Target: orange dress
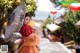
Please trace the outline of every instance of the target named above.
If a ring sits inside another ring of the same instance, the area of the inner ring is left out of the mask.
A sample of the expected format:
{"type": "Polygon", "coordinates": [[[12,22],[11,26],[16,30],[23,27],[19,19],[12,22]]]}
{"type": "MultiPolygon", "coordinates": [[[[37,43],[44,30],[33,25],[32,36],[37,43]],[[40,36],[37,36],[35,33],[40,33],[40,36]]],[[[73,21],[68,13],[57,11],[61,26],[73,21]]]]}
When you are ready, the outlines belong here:
{"type": "Polygon", "coordinates": [[[32,30],[30,26],[28,25],[23,25],[20,30],[20,32],[23,37],[24,41],[20,48],[19,49],[17,53],[39,53],[39,51],[37,47],[37,46],[39,43],[39,38],[37,34],[32,32],[32,30]]]}
{"type": "Polygon", "coordinates": [[[37,47],[37,46],[39,43],[39,38],[37,34],[33,33],[27,37],[24,37],[24,41],[25,40],[22,46],[19,48],[18,53],[39,53],[39,51],[37,47]]]}

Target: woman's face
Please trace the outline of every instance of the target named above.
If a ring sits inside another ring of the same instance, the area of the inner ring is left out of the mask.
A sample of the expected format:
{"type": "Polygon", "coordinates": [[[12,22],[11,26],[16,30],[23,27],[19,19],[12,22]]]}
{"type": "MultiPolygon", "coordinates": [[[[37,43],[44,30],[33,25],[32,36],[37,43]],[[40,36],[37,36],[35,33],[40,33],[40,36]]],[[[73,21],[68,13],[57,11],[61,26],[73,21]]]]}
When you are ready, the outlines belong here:
{"type": "Polygon", "coordinates": [[[24,23],[24,24],[28,24],[30,20],[30,17],[28,15],[26,18],[25,16],[24,23]]]}

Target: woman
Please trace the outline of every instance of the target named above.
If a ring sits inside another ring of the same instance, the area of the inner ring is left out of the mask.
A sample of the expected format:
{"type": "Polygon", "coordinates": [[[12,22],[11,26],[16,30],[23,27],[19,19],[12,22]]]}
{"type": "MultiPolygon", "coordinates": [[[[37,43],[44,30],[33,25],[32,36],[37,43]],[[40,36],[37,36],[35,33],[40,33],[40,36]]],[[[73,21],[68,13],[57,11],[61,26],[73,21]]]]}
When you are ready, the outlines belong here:
{"type": "Polygon", "coordinates": [[[20,48],[19,47],[18,53],[39,53],[38,47],[37,46],[39,43],[39,38],[37,34],[35,33],[34,32],[34,31],[28,24],[30,20],[30,16],[26,13],[23,26],[21,27],[20,32],[23,37],[24,41],[20,48]]]}

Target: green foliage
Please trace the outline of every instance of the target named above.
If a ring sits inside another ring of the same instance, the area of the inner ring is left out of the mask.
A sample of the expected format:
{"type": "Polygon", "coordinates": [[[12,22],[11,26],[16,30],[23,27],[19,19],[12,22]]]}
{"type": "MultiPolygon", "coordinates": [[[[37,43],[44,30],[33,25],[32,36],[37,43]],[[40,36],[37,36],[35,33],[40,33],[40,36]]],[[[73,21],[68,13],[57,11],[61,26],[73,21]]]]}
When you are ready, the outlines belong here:
{"type": "Polygon", "coordinates": [[[80,0],[61,0],[63,1],[57,0],[49,0],[53,3],[57,3],[55,4],[62,5],[64,7],[69,7],[70,4],[74,2],[80,2],[80,0]]]}
{"type": "Polygon", "coordinates": [[[33,0],[26,0],[26,5],[27,3],[26,9],[28,13],[32,16],[35,16],[34,11],[35,13],[36,7],[37,9],[36,2],[33,0]]]}
{"type": "Polygon", "coordinates": [[[76,0],[61,0],[63,1],[57,0],[49,0],[52,2],[72,2],[76,0]]]}
{"type": "Polygon", "coordinates": [[[80,44],[80,29],[75,25],[78,20],[79,22],[80,18],[80,14],[79,16],[80,12],[75,12],[69,11],[71,12],[68,12],[65,18],[65,22],[63,23],[61,27],[62,27],[62,32],[66,35],[70,36],[76,43],[80,44]]]}
{"type": "Polygon", "coordinates": [[[80,0],[61,0],[63,1],[57,0],[49,0],[53,3],[54,3],[62,5],[67,5],[72,3],[73,2],[80,2],[80,0]]]}
{"type": "MultiPolygon", "coordinates": [[[[8,21],[7,20],[7,19],[12,12],[20,3],[24,1],[25,0],[20,0],[20,2],[19,2],[16,0],[0,0],[0,34],[4,32],[2,32],[4,28],[4,22],[8,21]]],[[[33,16],[35,11],[37,7],[35,2],[33,1],[35,0],[26,0],[26,8],[27,12],[31,15],[29,16],[33,16]]]]}
{"type": "Polygon", "coordinates": [[[53,21],[50,17],[50,16],[43,22],[42,27],[45,28],[46,28],[46,25],[52,23],[53,21]]]}
{"type": "Polygon", "coordinates": [[[4,27],[4,22],[8,21],[7,20],[7,16],[8,18],[9,16],[13,10],[19,3],[17,2],[14,1],[16,0],[10,1],[12,0],[0,0],[0,34],[1,34],[4,27]]]}

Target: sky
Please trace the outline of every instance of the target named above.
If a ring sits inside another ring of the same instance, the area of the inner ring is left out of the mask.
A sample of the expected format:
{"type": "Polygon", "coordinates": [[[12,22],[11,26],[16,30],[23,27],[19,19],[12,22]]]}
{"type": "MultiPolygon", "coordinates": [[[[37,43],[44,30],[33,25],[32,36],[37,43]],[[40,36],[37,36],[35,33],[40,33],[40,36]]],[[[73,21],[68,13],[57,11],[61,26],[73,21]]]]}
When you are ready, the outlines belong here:
{"type": "Polygon", "coordinates": [[[53,18],[56,19],[65,14],[66,10],[65,8],[59,8],[62,6],[59,6],[55,8],[56,5],[51,3],[50,0],[45,0],[47,1],[43,0],[36,0],[37,4],[37,10],[35,12],[35,17],[32,17],[32,19],[37,20],[46,20],[44,19],[48,18],[49,14],[53,20],[53,18]],[[49,13],[52,11],[57,11],[57,14],[53,14],[49,13]]]}
{"type": "Polygon", "coordinates": [[[55,9],[51,2],[48,0],[44,1],[46,0],[37,0],[37,10],[35,11],[35,15],[36,15],[34,19],[42,19],[42,20],[46,19],[49,15],[51,10],[55,10],[55,9]]]}

